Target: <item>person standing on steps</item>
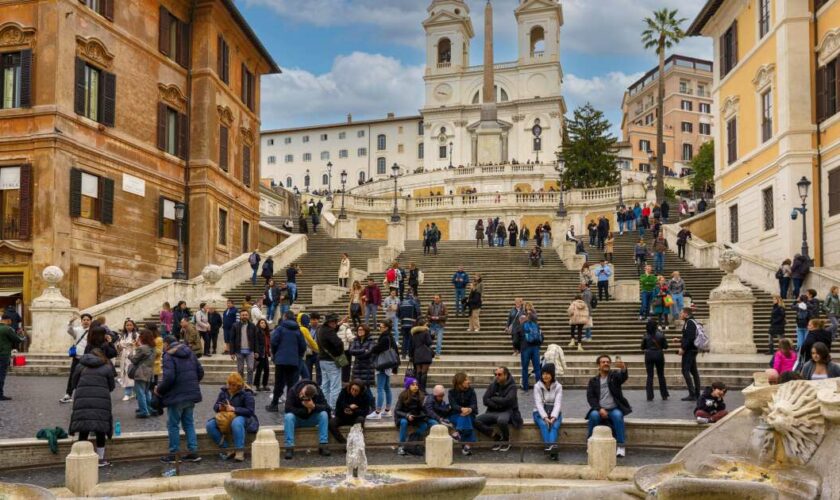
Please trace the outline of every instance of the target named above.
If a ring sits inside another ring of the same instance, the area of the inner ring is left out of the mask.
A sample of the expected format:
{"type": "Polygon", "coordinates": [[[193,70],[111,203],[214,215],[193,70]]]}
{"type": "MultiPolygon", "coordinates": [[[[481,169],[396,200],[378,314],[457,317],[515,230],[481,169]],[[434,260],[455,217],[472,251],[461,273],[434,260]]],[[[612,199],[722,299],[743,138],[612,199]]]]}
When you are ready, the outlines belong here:
{"type": "Polygon", "coordinates": [[[609,280],[613,273],[612,266],[608,263],[606,259],[602,259],[599,268],[596,268],[595,273],[597,279],[598,301],[610,301],[609,290],[609,280]]]}
{"type": "Polygon", "coordinates": [[[658,326],[654,317],[647,320],[646,329],[646,333],[641,342],[641,349],[643,352],[647,378],[646,379],[646,393],[647,401],[654,401],[653,382],[654,370],[655,368],[658,379],[660,394],[663,400],[667,400],[669,397],[666,380],[664,372],[665,362],[664,352],[668,349],[668,344],[667,339],[658,326]]]}
{"type": "Polygon", "coordinates": [[[233,326],[238,321],[238,310],[235,306],[233,300],[229,299],[227,301],[227,307],[222,316],[223,340],[225,345],[223,354],[226,355],[230,354],[231,331],[233,326]]]}
{"type": "Polygon", "coordinates": [[[261,256],[259,254],[256,248],[249,257],[248,260],[250,266],[252,270],[251,284],[256,286],[257,275],[261,260],[261,256]]]}
{"type": "Polygon", "coordinates": [[[535,383],[539,382],[538,375],[540,373],[540,347],[543,342],[543,335],[536,320],[525,315],[521,315],[518,320],[522,328],[517,329],[513,341],[515,349],[520,352],[521,369],[522,371],[521,378],[522,390],[526,392],[530,389],[529,382],[529,364],[533,367],[533,371],[535,379],[535,383]]]}
{"type": "Polygon", "coordinates": [[[640,286],[640,299],[639,322],[647,319],[650,314],[650,308],[656,293],[657,277],[656,275],[652,273],[652,267],[646,264],[644,272],[639,278],[640,286]]]}
{"type": "Polygon", "coordinates": [[[370,328],[376,327],[377,322],[377,315],[379,308],[382,303],[382,297],[380,289],[372,277],[369,277],[367,286],[364,289],[363,293],[365,305],[365,324],[370,328]]]}
{"type": "MultiPolygon", "coordinates": [[[[445,331],[445,325],[447,317],[447,311],[446,307],[443,303],[440,295],[436,294],[433,299],[427,310],[427,320],[430,332],[436,339],[436,343],[435,356],[441,356],[443,339],[445,331]]],[[[414,342],[414,337],[412,333],[412,342],[414,342]]]]}
{"type": "Polygon", "coordinates": [[[494,380],[486,390],[482,399],[487,410],[484,414],[478,415],[475,421],[476,430],[488,437],[492,437],[497,443],[491,450],[495,451],[506,452],[511,449],[509,425],[517,429],[522,427],[523,421],[519,410],[517,388],[510,371],[506,366],[499,366],[494,371],[494,380]],[[497,427],[499,432],[495,432],[494,427],[497,427]]]}
{"type": "Polygon", "coordinates": [[[293,312],[287,312],[279,326],[272,332],[270,350],[273,355],[273,360],[275,367],[275,377],[273,393],[270,403],[265,410],[271,412],[278,412],[278,402],[282,395],[299,381],[301,361],[306,351],[306,344],[293,312]]]}
{"type": "Polygon", "coordinates": [[[678,250],[678,258],[684,261],[685,259],[685,248],[687,244],[687,240],[692,239],[692,235],[691,231],[687,228],[681,228],[677,235],[677,240],[676,242],[678,250]]]}
{"type": "Polygon", "coordinates": [[[669,247],[667,241],[664,237],[664,234],[659,234],[653,244],[653,250],[655,254],[655,261],[654,272],[658,274],[664,273],[665,258],[665,254],[669,247]]]}
{"type": "Polygon", "coordinates": [[[626,454],[625,443],[625,417],[632,412],[632,408],[623,395],[622,384],[628,380],[628,372],[625,363],[617,357],[615,365],[618,370],[611,370],[611,357],[603,354],[597,357],[598,374],[590,379],[587,388],[587,401],[590,407],[587,417],[588,423],[588,439],[596,426],[611,423],[617,444],[616,456],[624,458],[626,454]]]}
{"type": "Polygon", "coordinates": [[[684,401],[696,401],[699,396],[699,392],[701,387],[701,383],[696,360],[698,354],[698,350],[695,344],[695,340],[697,336],[697,324],[690,309],[686,308],[681,311],[681,319],[683,320],[682,335],[680,341],[680,347],[678,353],[681,357],[681,369],[689,394],[680,400],[684,401]]]}
{"type": "Polygon", "coordinates": [[[341,255],[338,272],[338,284],[340,287],[347,288],[348,281],[350,274],[351,264],[350,259],[347,253],[342,253],[341,255]]]}
{"type": "Polygon", "coordinates": [[[451,282],[453,284],[455,297],[455,312],[457,317],[464,314],[465,307],[463,302],[466,292],[466,288],[469,283],[469,275],[465,271],[463,265],[460,265],[452,277],[451,282]]]}
{"type": "Polygon", "coordinates": [[[570,328],[571,340],[568,347],[574,347],[576,344],[579,352],[583,350],[582,341],[583,330],[589,322],[589,308],[583,300],[581,294],[576,294],[568,309],[569,322],[570,328]]]}

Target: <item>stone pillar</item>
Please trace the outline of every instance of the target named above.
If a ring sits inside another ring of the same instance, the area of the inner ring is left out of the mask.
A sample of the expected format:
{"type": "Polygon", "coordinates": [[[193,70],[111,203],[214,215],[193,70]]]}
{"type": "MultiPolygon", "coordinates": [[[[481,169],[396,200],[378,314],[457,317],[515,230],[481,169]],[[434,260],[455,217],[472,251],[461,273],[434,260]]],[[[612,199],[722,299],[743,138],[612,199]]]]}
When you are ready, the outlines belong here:
{"type": "Polygon", "coordinates": [[[98,484],[98,462],[99,458],[90,441],[77,441],[72,446],[70,454],[66,457],[65,466],[65,486],[76,495],[83,497],[88,496],[98,484]]]}
{"type": "Polygon", "coordinates": [[[280,445],[273,430],[269,429],[262,429],[258,431],[255,441],[252,444],[252,468],[257,469],[265,469],[278,468],[280,464],[280,445]]]}
{"type": "Polygon", "coordinates": [[[592,435],[588,440],[587,445],[588,465],[595,474],[597,479],[606,479],[608,475],[616,466],[616,441],[613,437],[610,427],[603,425],[598,425],[594,430],[592,435]]]}
{"type": "Polygon", "coordinates": [[[71,306],[70,301],[62,295],[57,285],[62,279],[64,275],[63,271],[57,266],[49,266],[42,271],[42,278],[49,284],[41,296],[35,299],[30,307],[32,326],[32,343],[29,350],[38,353],[66,353],[70,343],[70,338],[66,333],[69,322],[78,314],[78,309],[71,306]]]}
{"type": "Polygon", "coordinates": [[[226,307],[226,299],[221,293],[220,289],[216,284],[222,279],[222,267],[212,264],[205,266],[201,273],[205,281],[204,289],[200,301],[206,303],[208,307],[212,307],[221,313],[226,307]]]}
{"type": "Polygon", "coordinates": [[[712,353],[728,353],[753,354],[757,351],[753,338],[753,306],[755,299],[750,288],[742,284],[740,280],[734,273],[741,264],[741,257],[735,252],[731,250],[725,250],[719,258],[719,267],[726,272],[720,285],[710,292],[709,300],[710,316],[707,333],[710,340],[710,349],[712,353]]]}
{"type": "Polygon", "coordinates": [[[402,222],[389,222],[387,232],[387,247],[394,249],[396,252],[401,253],[405,251],[406,229],[406,223],[401,221],[402,222]]]}
{"type": "Polygon", "coordinates": [[[447,427],[440,425],[433,426],[429,435],[425,441],[426,448],[425,455],[425,462],[428,467],[447,467],[452,465],[453,461],[453,440],[448,432],[447,427]]]}

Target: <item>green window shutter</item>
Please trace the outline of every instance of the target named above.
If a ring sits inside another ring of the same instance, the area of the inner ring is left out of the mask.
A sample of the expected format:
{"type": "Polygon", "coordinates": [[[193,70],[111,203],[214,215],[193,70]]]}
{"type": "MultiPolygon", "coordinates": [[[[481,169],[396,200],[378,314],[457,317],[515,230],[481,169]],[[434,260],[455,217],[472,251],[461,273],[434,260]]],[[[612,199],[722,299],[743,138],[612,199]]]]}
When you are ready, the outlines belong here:
{"type": "Polygon", "coordinates": [[[70,217],[80,217],[81,213],[81,182],[82,174],[81,170],[75,168],[71,168],[70,173],[70,192],[69,201],[70,217]]]}
{"type": "Polygon", "coordinates": [[[101,213],[102,217],[101,222],[105,224],[113,224],[114,206],[114,181],[104,177],[100,177],[101,185],[102,201],[101,199],[102,207],[101,213]]]}

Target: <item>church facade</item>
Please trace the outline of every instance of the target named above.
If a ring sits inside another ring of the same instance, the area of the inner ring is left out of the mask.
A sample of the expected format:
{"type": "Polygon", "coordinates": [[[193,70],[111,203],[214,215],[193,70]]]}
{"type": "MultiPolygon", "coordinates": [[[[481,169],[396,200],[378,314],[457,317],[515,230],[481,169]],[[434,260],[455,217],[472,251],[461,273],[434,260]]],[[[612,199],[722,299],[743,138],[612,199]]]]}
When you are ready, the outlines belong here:
{"type": "MultiPolygon", "coordinates": [[[[359,179],[376,179],[391,175],[391,166],[396,163],[402,173],[413,172],[420,166],[427,170],[478,164],[477,152],[478,132],[482,108],[485,65],[470,65],[471,42],[475,35],[469,7],[464,0],[433,0],[423,23],[426,39],[425,103],[418,116],[367,121],[363,124],[377,129],[376,138],[384,137],[386,145],[395,144],[395,148],[378,150],[375,143],[359,157],[357,149],[346,146],[347,137],[354,137],[358,131],[348,129],[347,134],[330,133],[344,127],[355,128],[353,123],[336,124],[267,131],[262,132],[262,173],[284,186],[304,190],[306,177],[310,175],[310,187],[316,186],[327,171],[326,160],[318,162],[318,158],[329,158],[332,164],[333,189],[337,188],[337,173],[347,170],[349,186],[355,186],[359,179]],[[307,151],[300,135],[326,139],[317,141],[317,150],[307,151]],[[400,128],[419,132],[409,140],[401,140],[400,128]]],[[[560,29],[564,23],[560,0],[521,0],[512,16],[517,25],[517,60],[492,64],[498,121],[502,134],[501,162],[553,161],[560,145],[566,108],[562,93],[562,69],[560,63],[560,29]],[[538,139],[533,134],[535,124],[542,131],[538,139]]]]}

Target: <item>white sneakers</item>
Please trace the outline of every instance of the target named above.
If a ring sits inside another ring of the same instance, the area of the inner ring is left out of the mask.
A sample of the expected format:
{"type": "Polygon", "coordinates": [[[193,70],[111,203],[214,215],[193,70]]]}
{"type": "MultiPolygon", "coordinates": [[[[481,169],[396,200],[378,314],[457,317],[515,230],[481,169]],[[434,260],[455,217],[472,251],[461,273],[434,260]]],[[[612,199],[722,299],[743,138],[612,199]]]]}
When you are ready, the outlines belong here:
{"type": "Polygon", "coordinates": [[[617,448],[616,455],[617,457],[621,457],[621,458],[625,457],[626,453],[625,448],[622,446],[618,446],[617,448]]]}

